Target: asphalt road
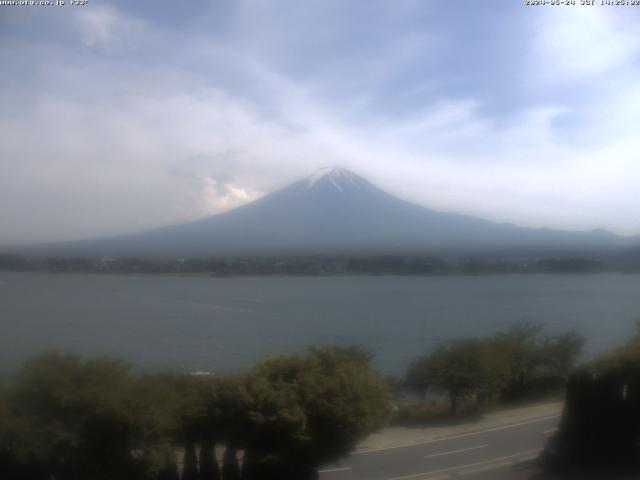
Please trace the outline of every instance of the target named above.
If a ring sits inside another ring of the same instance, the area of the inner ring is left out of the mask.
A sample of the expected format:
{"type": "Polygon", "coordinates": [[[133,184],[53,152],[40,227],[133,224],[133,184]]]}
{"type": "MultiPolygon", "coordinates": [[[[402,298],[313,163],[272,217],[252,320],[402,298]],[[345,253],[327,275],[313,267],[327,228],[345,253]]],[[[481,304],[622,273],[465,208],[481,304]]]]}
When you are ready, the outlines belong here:
{"type": "Polygon", "coordinates": [[[473,480],[494,478],[521,480],[531,478],[537,470],[533,461],[538,455],[557,426],[560,416],[554,414],[521,421],[517,423],[449,436],[408,446],[372,450],[353,453],[338,464],[327,466],[320,470],[320,480],[429,480],[464,477],[473,480]]]}

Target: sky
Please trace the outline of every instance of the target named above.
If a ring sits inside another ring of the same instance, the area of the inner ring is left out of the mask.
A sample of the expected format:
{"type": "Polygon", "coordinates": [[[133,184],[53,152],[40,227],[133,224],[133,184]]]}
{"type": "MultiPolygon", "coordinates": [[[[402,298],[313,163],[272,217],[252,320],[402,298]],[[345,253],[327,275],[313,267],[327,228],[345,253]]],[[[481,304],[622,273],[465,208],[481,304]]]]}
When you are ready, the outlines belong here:
{"type": "Polygon", "coordinates": [[[125,233],[196,219],[240,206],[328,165],[349,168],[396,196],[432,208],[523,225],[582,230],[602,228],[622,234],[640,234],[640,33],[640,6],[541,6],[526,6],[524,1],[414,0],[240,0],[210,1],[90,0],[82,7],[67,1],[64,6],[0,5],[0,245],[86,238],[125,233]]]}

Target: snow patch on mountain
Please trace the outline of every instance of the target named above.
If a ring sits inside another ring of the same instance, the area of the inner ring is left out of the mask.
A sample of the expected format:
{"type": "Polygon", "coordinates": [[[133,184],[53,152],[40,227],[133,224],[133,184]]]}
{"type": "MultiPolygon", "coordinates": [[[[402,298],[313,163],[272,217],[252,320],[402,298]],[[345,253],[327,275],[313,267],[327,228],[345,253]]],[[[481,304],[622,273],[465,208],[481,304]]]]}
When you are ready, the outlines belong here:
{"type": "Polygon", "coordinates": [[[327,182],[341,192],[345,189],[351,187],[361,188],[365,183],[364,179],[341,167],[323,167],[307,178],[307,183],[309,188],[313,188],[322,182],[327,182]]]}

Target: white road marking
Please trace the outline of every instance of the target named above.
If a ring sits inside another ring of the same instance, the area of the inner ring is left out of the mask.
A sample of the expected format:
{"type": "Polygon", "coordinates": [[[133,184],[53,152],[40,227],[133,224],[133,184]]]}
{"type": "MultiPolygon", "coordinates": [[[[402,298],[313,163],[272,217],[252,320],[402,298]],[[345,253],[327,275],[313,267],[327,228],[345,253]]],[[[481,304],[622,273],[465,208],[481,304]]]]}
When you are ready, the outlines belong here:
{"type": "Polygon", "coordinates": [[[427,477],[432,475],[462,470],[474,467],[485,466],[494,463],[500,464],[502,462],[527,455],[538,453],[543,449],[533,449],[514,454],[473,463],[440,469],[408,475],[384,479],[387,480],[404,480],[427,477]]]}
{"type": "Polygon", "coordinates": [[[553,428],[545,430],[541,433],[544,435],[547,435],[555,432],[559,429],[557,428],[553,428]]]}
{"type": "Polygon", "coordinates": [[[428,455],[424,456],[424,458],[430,458],[448,455],[475,450],[488,447],[490,445],[486,444],[482,445],[454,450],[445,452],[428,455]]]}
{"type": "Polygon", "coordinates": [[[515,461],[510,457],[472,468],[467,468],[464,470],[453,473],[457,476],[461,476],[498,469],[504,467],[513,465],[519,462],[523,462],[535,459],[543,449],[533,449],[519,454],[518,453],[515,461]]]}
{"type": "Polygon", "coordinates": [[[347,471],[352,469],[352,467],[344,467],[340,468],[336,468],[328,469],[318,470],[318,473],[322,474],[323,473],[329,473],[343,471],[347,471]]]}
{"type": "Polygon", "coordinates": [[[485,433],[497,431],[535,423],[548,420],[554,418],[561,417],[560,413],[545,416],[521,422],[499,426],[493,427],[487,429],[454,435],[441,437],[419,442],[372,449],[356,451],[352,452],[351,455],[358,455],[409,447],[424,445],[471,436],[479,435],[485,433]]]}

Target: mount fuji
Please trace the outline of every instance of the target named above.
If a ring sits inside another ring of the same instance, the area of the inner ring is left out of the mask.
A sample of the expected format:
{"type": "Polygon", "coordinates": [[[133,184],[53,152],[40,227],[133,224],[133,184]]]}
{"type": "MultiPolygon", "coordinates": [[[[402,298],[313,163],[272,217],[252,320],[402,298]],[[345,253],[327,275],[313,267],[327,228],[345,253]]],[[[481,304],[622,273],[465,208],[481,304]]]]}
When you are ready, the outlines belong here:
{"type": "Polygon", "coordinates": [[[123,236],[50,245],[46,248],[51,252],[88,255],[207,256],[249,254],[318,254],[454,252],[544,251],[595,251],[610,250],[640,243],[638,237],[621,237],[605,231],[578,232],[546,229],[523,228],[510,224],[497,223],[468,216],[431,210],[400,199],[379,189],[363,178],[343,168],[325,168],[308,177],[253,202],[227,212],[196,221],[123,236]]]}

